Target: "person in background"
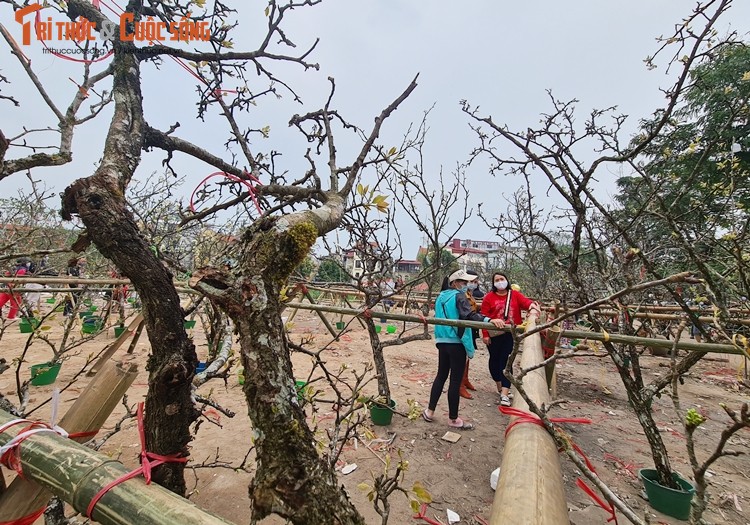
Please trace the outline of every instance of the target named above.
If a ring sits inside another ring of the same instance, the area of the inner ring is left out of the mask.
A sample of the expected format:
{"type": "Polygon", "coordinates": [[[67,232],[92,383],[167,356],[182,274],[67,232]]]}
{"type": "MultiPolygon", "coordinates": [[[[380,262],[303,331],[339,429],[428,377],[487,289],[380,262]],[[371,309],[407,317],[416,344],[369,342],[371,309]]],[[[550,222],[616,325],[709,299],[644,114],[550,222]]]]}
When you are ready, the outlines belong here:
{"type": "MultiPolygon", "coordinates": [[[[85,259],[74,257],[68,260],[67,275],[73,277],[81,277],[84,273],[82,268],[85,263],[85,259]]],[[[64,310],[64,316],[68,316],[72,315],[74,309],[81,298],[83,292],[79,291],[72,291],[70,296],[66,300],[64,310]]],[[[78,283],[70,283],[69,288],[78,288],[78,283]]]]}
{"type": "MultiPolygon", "coordinates": [[[[472,308],[472,312],[479,312],[479,306],[476,300],[477,298],[481,299],[484,295],[478,288],[478,275],[473,272],[466,272],[470,275],[476,278],[468,284],[467,298],[472,308]]],[[[468,392],[476,390],[475,388],[468,378],[470,360],[467,356],[466,364],[459,393],[461,397],[468,399],[473,399],[472,393],[468,392]]],[[[471,328],[472,337],[472,341],[475,351],[477,348],[476,339],[479,338],[479,330],[475,328],[471,328]]]]}
{"type": "MultiPolygon", "coordinates": [[[[38,291],[25,293],[24,300],[27,306],[27,310],[29,311],[30,317],[34,317],[34,312],[39,312],[41,308],[41,291],[46,287],[39,283],[25,283],[25,288],[29,289],[38,290],[38,291]]],[[[29,259],[26,264],[28,275],[39,275],[41,271],[41,265],[37,265],[29,259]]]]}
{"type": "MultiPolygon", "coordinates": [[[[17,314],[23,303],[21,295],[13,292],[13,285],[9,284],[6,292],[0,294],[0,310],[4,307],[6,303],[10,303],[10,306],[7,319],[10,320],[15,319],[17,314]]],[[[25,262],[19,260],[14,268],[12,272],[6,272],[6,276],[22,276],[27,274],[27,267],[25,262]]]]}
{"type": "MultiPolygon", "coordinates": [[[[492,289],[484,296],[480,312],[485,316],[501,319],[502,326],[509,325],[520,325],[522,321],[522,311],[528,311],[528,317],[534,316],[538,318],[541,312],[539,304],[526,297],[519,291],[512,290],[511,285],[506,274],[496,271],[492,277],[492,289]]],[[[504,374],[508,359],[513,349],[513,337],[511,333],[506,331],[490,334],[487,330],[483,330],[483,341],[488,346],[489,354],[489,372],[496,383],[502,406],[510,406],[510,381],[504,374]]]]}
{"type": "MultiPolygon", "coordinates": [[[[450,377],[448,389],[449,427],[467,430],[473,428],[472,424],[464,422],[458,415],[460,398],[459,393],[467,357],[473,357],[474,345],[471,339],[471,330],[443,325],[435,325],[435,339],[438,352],[438,370],[432,385],[428,407],[423,411],[422,416],[425,421],[432,422],[435,410],[446,381],[450,377]]],[[[448,287],[439,294],[435,302],[435,317],[441,319],[466,320],[490,322],[499,328],[505,324],[499,319],[492,319],[473,311],[467,297],[468,283],[476,278],[461,269],[452,273],[448,278],[448,287]]]]}

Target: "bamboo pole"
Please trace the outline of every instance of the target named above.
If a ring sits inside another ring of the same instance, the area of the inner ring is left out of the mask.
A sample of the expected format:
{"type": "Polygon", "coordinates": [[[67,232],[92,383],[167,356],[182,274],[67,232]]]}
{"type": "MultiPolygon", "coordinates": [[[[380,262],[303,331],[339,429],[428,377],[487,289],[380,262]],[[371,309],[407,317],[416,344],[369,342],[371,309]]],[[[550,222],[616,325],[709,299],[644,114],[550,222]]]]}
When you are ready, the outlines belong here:
{"type": "MultiPolygon", "coordinates": [[[[56,434],[40,433],[31,436],[21,444],[21,463],[25,477],[40,484],[81,512],[85,512],[89,503],[101,488],[129,472],[122,464],[106,456],[56,434]]],[[[142,478],[135,478],[116,485],[101,498],[93,512],[93,520],[106,525],[230,525],[228,521],[214,515],[156,484],[146,485],[142,478]]],[[[13,427],[0,436],[0,444],[4,445],[18,434],[18,427],[13,427]]],[[[0,409],[0,426],[16,418],[0,409]]]]}
{"type": "MultiPolygon", "coordinates": [[[[554,440],[544,428],[535,424],[524,423],[514,426],[506,436],[502,458],[501,469],[490,518],[490,525],[548,525],[569,524],[567,505],[557,447],[554,440]]],[[[524,390],[536,405],[549,404],[550,398],[544,368],[538,368],[525,375],[522,381],[524,390]]],[[[521,357],[521,367],[527,369],[543,361],[540,335],[535,335],[524,339],[521,357]]],[[[512,406],[528,412],[528,406],[521,395],[516,395],[512,406]]],[[[528,328],[535,328],[535,320],[528,320],[528,328]]]]}
{"type": "MultiPolygon", "coordinates": [[[[35,288],[13,287],[13,291],[19,293],[60,293],[77,291],[88,292],[95,292],[112,291],[112,287],[92,287],[86,285],[82,287],[71,287],[51,288],[47,287],[43,288],[35,288]]],[[[188,288],[176,287],[175,290],[180,293],[198,294],[201,292],[188,288]]]]}
{"type": "MultiPolygon", "coordinates": [[[[675,346],[674,341],[596,332],[573,330],[561,330],[560,337],[613,342],[623,344],[631,344],[648,347],[671,348],[675,346]]],[[[497,330],[494,325],[475,321],[440,319],[395,313],[378,311],[377,316],[392,320],[429,324],[497,330]]],[[[728,344],[685,342],[679,341],[675,347],[680,350],[705,353],[720,353],[740,355],[746,355],[742,348],[736,345],[728,344]]],[[[287,307],[311,310],[316,310],[355,316],[363,315],[364,311],[360,310],[323,305],[296,303],[289,302],[287,307]]]]}
{"type": "MultiPolygon", "coordinates": [[[[364,297],[364,292],[353,290],[319,287],[310,285],[306,285],[308,290],[314,290],[334,294],[347,296],[348,295],[359,297],[364,297]]],[[[395,301],[409,301],[419,303],[424,303],[428,300],[424,297],[414,296],[408,295],[390,295],[386,298],[395,301]]]]}
{"type": "Polygon", "coordinates": [[[143,314],[138,314],[131,322],[126,330],[108,347],[91,368],[87,374],[90,376],[98,373],[98,371],[112,356],[137,329],[140,328],[143,322],[143,314]]]}
{"type": "MultiPolygon", "coordinates": [[[[317,315],[318,315],[326,327],[329,332],[334,338],[338,338],[339,334],[333,328],[328,320],[323,313],[324,310],[316,310],[317,315]]],[[[304,295],[308,300],[311,304],[311,306],[318,306],[309,291],[305,289],[304,295]]]]}
{"type": "Polygon", "coordinates": [[[741,346],[729,344],[686,342],[681,341],[676,344],[674,340],[660,339],[651,339],[649,338],[606,333],[584,331],[580,330],[562,330],[561,337],[576,339],[586,339],[600,341],[610,341],[614,343],[625,344],[631,344],[640,346],[672,349],[674,347],[679,350],[704,353],[721,353],[739,355],[747,355],[741,346]]]}
{"type": "MultiPolygon", "coordinates": [[[[680,316],[676,315],[668,314],[651,313],[646,311],[641,311],[639,312],[628,312],[628,315],[633,318],[641,319],[664,320],[673,320],[677,321],[686,319],[685,315],[680,316]]],[[[730,318],[727,322],[746,326],[750,326],[750,319],[730,318]]],[[[620,312],[615,310],[600,310],[596,312],[601,316],[610,317],[618,315],[620,312]]],[[[706,316],[699,316],[699,321],[707,323],[712,323],[716,320],[714,317],[706,316]]]]}
{"type": "MultiPolygon", "coordinates": [[[[70,433],[81,433],[98,432],[135,379],[138,373],[136,364],[118,364],[111,362],[104,366],[99,374],[93,378],[59,423],[60,426],[70,433]]],[[[14,521],[30,515],[42,508],[52,496],[47,490],[29,478],[17,476],[0,497],[0,522],[14,521]]],[[[72,438],[79,442],[89,441],[92,436],[72,438]]],[[[65,456],[58,456],[58,463],[65,456]]]]}

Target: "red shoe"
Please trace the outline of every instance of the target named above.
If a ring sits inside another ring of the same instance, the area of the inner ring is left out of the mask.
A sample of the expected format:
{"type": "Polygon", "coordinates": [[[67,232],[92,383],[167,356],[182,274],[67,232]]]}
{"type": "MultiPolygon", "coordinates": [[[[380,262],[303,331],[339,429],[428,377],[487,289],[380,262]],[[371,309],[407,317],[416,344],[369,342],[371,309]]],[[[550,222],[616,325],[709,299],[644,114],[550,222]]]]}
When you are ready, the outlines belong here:
{"type": "Polygon", "coordinates": [[[473,397],[468,391],[464,385],[461,385],[461,386],[459,390],[459,395],[464,398],[469,399],[473,399],[473,397]]]}
{"type": "MultiPolygon", "coordinates": [[[[471,382],[470,382],[468,378],[469,366],[469,361],[467,358],[467,360],[462,380],[462,388],[464,388],[470,390],[475,391],[476,389],[471,382]]],[[[471,399],[471,397],[468,398],[471,399]]]]}

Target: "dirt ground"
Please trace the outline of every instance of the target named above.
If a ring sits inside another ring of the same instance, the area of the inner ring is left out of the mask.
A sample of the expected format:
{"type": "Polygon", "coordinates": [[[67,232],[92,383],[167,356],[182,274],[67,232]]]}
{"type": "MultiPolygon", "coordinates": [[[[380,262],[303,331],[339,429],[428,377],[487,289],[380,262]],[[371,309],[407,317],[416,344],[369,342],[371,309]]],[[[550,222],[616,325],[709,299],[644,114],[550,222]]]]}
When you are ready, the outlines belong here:
{"type": "MultiPolygon", "coordinates": [[[[370,426],[374,435],[348,446],[339,465],[356,464],[356,470],[339,478],[369,524],[380,524],[380,519],[357,486],[383,471],[385,454],[401,451],[410,464],[404,487],[421,480],[434,499],[426,515],[447,524],[446,508],[458,512],[462,523],[480,524],[489,519],[494,493],[490,485],[490,473],[501,464],[507,418],[498,412],[498,398],[487,368],[487,352],[481,348],[471,363],[470,377],[477,388],[472,400],[461,399],[460,415],[477,426],[474,431],[464,431],[456,444],[441,440],[447,428],[447,400],[443,394],[432,423],[395,416],[390,426],[370,426]]],[[[647,442],[630,408],[612,362],[607,358],[579,357],[558,364],[558,398],[566,401],[557,408],[554,416],[590,417],[592,425],[566,425],[566,430],[592,461],[602,479],[641,515],[648,513],[654,523],[681,523],[652,510],[641,496],[642,487],[636,473],[639,468],[651,466],[647,442]]],[[[233,419],[208,408],[192,445],[192,469],[187,476],[193,502],[237,524],[249,522],[247,489],[252,472],[237,469],[250,450],[250,426],[236,372],[231,374],[226,387],[221,379],[210,380],[198,391],[237,413],[233,419]]],[[[713,448],[727,419],[719,404],[726,403],[737,410],[750,396],[736,384],[743,363],[735,357],[714,355],[693,368],[680,391],[683,409],[694,407],[709,419],[697,432],[698,458],[705,458],[713,448]]],[[[712,505],[705,518],[712,523],[750,524],[750,431],[744,430],[730,440],[728,448],[744,454],[720,459],[710,470],[712,505]]],[[[401,410],[406,410],[408,398],[426,406],[437,363],[435,346],[430,340],[385,348],[392,395],[401,410]]],[[[653,401],[653,409],[676,469],[689,478],[690,471],[681,424],[667,395],[653,401]]],[[[324,354],[329,365],[344,364],[361,370],[371,359],[366,333],[355,320],[324,354]]],[[[576,486],[577,468],[561,454],[570,519],[575,525],[604,524],[609,516],[576,486]]],[[[28,407],[33,407],[49,398],[54,387],[64,387],[81,368],[86,356],[110,343],[114,337],[112,327],[68,356],[55,385],[32,387],[28,407]]],[[[139,447],[135,421],[131,420],[101,450],[120,459],[127,466],[134,468],[139,447]]],[[[332,339],[314,313],[299,311],[289,332],[295,341],[313,336],[316,346],[326,345],[332,339]]],[[[127,396],[131,406],[145,397],[148,377],[143,369],[149,349],[147,339],[143,337],[131,356],[121,349],[114,359],[138,362],[140,373],[127,396]]],[[[9,361],[18,356],[27,338],[14,323],[0,340],[0,354],[9,361]]],[[[391,524],[426,523],[414,518],[406,497],[395,492],[391,499],[391,524]]],[[[50,358],[49,349],[41,342],[34,343],[21,370],[21,380],[29,378],[29,365],[50,358]]],[[[647,379],[666,373],[666,358],[643,357],[647,379]]],[[[0,375],[0,392],[16,401],[14,368],[0,375]]],[[[63,392],[61,412],[71,405],[86,382],[85,378],[63,392]]],[[[306,377],[311,365],[306,356],[294,355],[296,377],[306,377]]],[[[199,322],[193,332],[200,359],[208,352],[199,322]]],[[[321,433],[329,422],[328,405],[321,405],[316,419],[321,433]]],[[[120,405],[102,430],[109,430],[125,411],[120,405]]],[[[60,320],[54,320],[49,335],[61,332],[60,320]]],[[[44,419],[50,416],[47,406],[34,415],[44,419]]],[[[263,523],[280,524],[285,521],[272,516],[263,523]]],[[[370,382],[367,393],[376,394],[376,383],[370,382]]],[[[382,338],[394,337],[383,330],[382,338]]],[[[13,476],[5,470],[6,481],[13,476]]]]}

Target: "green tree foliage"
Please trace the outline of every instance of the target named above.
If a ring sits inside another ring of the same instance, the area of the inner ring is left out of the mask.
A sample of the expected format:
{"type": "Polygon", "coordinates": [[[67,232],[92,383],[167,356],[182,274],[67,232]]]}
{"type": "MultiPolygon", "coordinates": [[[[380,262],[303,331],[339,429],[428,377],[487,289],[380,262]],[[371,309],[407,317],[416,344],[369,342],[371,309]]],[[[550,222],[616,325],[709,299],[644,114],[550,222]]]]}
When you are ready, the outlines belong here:
{"type": "Polygon", "coordinates": [[[292,275],[304,280],[310,280],[316,272],[316,263],[313,257],[308,255],[295,269],[292,275]]]}
{"type": "MultiPolygon", "coordinates": [[[[690,71],[691,82],[667,127],[644,151],[637,169],[640,174],[619,178],[618,183],[621,193],[618,199],[622,207],[620,218],[624,221],[633,221],[632,228],[644,242],[644,249],[651,252],[659,266],[669,271],[691,269],[693,262],[676,243],[692,243],[695,255],[711,261],[714,270],[723,275],[743,259],[743,245],[747,247],[750,198],[750,107],[747,100],[750,95],[750,48],[742,44],[734,44],[715,49],[709,59],[690,71]]],[[[643,139],[661,115],[657,113],[651,120],[642,122],[642,131],[634,143],[643,139]]]]}
{"type": "Polygon", "coordinates": [[[428,274],[425,279],[431,290],[439,290],[442,282],[445,277],[459,268],[457,258],[448,250],[444,248],[440,248],[439,257],[435,255],[437,252],[433,247],[418,254],[417,259],[421,264],[422,272],[428,274]]]}
{"type": "Polygon", "coordinates": [[[316,281],[331,282],[343,282],[348,281],[348,276],[337,261],[333,259],[324,259],[319,265],[317,274],[315,278],[316,281]]]}

